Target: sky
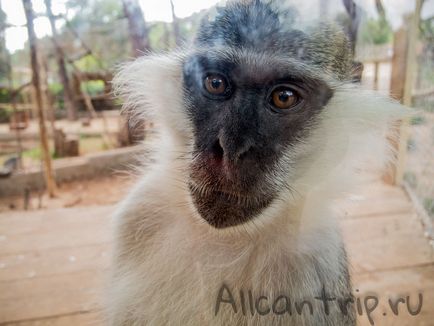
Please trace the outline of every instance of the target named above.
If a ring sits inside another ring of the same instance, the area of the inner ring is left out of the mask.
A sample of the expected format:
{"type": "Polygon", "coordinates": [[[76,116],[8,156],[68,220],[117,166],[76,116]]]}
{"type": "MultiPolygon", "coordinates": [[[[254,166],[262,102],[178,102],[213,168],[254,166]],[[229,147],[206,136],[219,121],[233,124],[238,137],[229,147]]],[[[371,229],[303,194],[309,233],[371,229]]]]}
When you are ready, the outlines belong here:
{"type": "MultiPolygon", "coordinates": [[[[145,18],[147,22],[158,21],[164,21],[168,22],[172,21],[170,4],[170,0],[139,0],[141,6],[145,14],[145,18]]],[[[181,18],[188,17],[193,13],[210,7],[225,0],[173,0],[175,8],[176,15],[181,18]]],[[[414,0],[383,0],[384,5],[389,19],[394,27],[401,25],[401,18],[403,13],[411,11],[414,6],[414,0]]],[[[8,18],[8,22],[14,25],[22,25],[26,23],[21,1],[19,0],[0,0],[4,11],[6,12],[8,18]]],[[[12,27],[7,29],[6,34],[6,46],[11,52],[23,48],[24,44],[27,39],[27,32],[25,27],[12,27]]],[[[40,17],[35,20],[35,31],[38,37],[41,37],[50,34],[50,26],[47,18],[40,17]]],[[[65,12],[65,4],[66,0],[52,0],[52,9],[55,14],[65,12]]],[[[371,14],[375,13],[374,0],[356,0],[367,12],[371,14]]],[[[426,16],[434,15],[434,0],[426,0],[422,17],[426,16]]],[[[44,0],[32,0],[33,5],[35,12],[45,12],[44,0]]],[[[306,0],[303,5],[317,6],[318,0],[306,0]]]]}
{"type": "MultiPolygon", "coordinates": [[[[147,22],[160,21],[171,22],[172,18],[170,4],[170,0],[139,0],[141,6],[145,14],[145,18],[147,22]]],[[[188,17],[193,13],[210,7],[222,1],[220,0],[173,0],[176,15],[181,18],[188,17]]],[[[9,22],[14,25],[21,25],[25,24],[25,17],[21,1],[19,0],[0,0],[2,7],[6,14],[9,22]]],[[[27,32],[25,27],[12,27],[7,29],[6,34],[6,46],[12,52],[18,49],[22,49],[27,39],[27,32]]],[[[50,27],[48,19],[44,17],[40,17],[35,19],[34,23],[36,35],[39,37],[50,35],[50,27]]],[[[65,0],[52,0],[52,7],[54,14],[65,13],[65,0]]],[[[44,0],[32,0],[33,5],[35,12],[45,12],[44,0]]]]}

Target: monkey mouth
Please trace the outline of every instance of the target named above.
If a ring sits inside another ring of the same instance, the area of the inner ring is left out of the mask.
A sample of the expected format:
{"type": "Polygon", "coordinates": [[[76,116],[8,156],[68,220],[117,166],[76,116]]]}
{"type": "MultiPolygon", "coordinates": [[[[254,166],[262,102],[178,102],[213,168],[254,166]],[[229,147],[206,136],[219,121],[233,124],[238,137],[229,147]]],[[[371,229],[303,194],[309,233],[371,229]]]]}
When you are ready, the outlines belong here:
{"type": "Polygon", "coordinates": [[[272,195],[265,196],[257,194],[254,192],[245,192],[241,193],[233,190],[223,190],[219,188],[208,185],[199,185],[192,180],[189,184],[189,188],[193,203],[201,216],[207,223],[216,228],[225,228],[242,224],[251,220],[267,207],[274,200],[272,195]]]}

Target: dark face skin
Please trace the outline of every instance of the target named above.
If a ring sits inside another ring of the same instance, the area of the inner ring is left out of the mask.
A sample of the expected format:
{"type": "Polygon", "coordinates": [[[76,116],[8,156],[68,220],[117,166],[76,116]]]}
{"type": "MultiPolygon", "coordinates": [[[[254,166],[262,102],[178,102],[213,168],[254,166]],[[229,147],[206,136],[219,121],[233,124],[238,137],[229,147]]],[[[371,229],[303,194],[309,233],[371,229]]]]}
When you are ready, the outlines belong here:
{"type": "Polygon", "coordinates": [[[332,94],[322,82],[291,74],[291,67],[274,67],[244,63],[239,60],[237,64],[226,59],[211,59],[204,55],[190,57],[184,66],[184,86],[186,90],[185,96],[190,101],[189,114],[194,126],[194,159],[191,165],[191,176],[190,189],[194,203],[202,217],[210,224],[218,228],[226,227],[244,223],[259,213],[272,202],[282,188],[289,185],[278,181],[282,176],[278,163],[288,148],[306,136],[310,127],[315,123],[315,117],[332,94]]]}
{"type": "MultiPolygon", "coordinates": [[[[284,47],[273,47],[270,43],[263,50],[245,38],[251,38],[250,34],[243,38],[245,19],[241,21],[240,27],[235,20],[231,28],[232,32],[238,28],[240,35],[229,36],[230,43],[222,45],[221,39],[213,41],[209,33],[209,28],[216,28],[216,37],[224,32],[218,31],[218,18],[213,26],[204,26],[197,42],[201,51],[193,54],[185,60],[183,80],[188,113],[194,127],[194,141],[193,158],[190,168],[190,179],[189,186],[193,202],[201,216],[211,225],[217,228],[223,228],[242,224],[252,219],[272,203],[285,187],[291,188],[286,177],[290,168],[289,163],[282,164],[284,157],[297,142],[304,139],[316,122],[316,117],[333,94],[324,82],[311,77],[288,59],[288,45],[293,35],[298,45],[300,32],[291,31],[284,37],[287,41],[284,47]],[[237,41],[244,50],[235,52],[224,48],[235,48],[237,41]],[[206,35],[205,41],[200,39],[206,35]]],[[[262,26],[261,22],[256,22],[256,26],[262,26]]],[[[221,26],[227,26],[227,19],[221,26]]]]}

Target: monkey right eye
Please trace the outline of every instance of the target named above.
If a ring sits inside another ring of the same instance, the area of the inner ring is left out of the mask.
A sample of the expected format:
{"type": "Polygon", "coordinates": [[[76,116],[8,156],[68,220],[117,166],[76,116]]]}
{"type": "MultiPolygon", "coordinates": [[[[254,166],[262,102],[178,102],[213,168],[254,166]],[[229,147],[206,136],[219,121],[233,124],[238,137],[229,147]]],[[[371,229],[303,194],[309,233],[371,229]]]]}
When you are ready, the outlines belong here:
{"type": "Polygon", "coordinates": [[[208,74],[204,79],[204,87],[206,91],[210,94],[215,96],[215,95],[219,96],[220,95],[227,95],[229,86],[227,81],[225,77],[219,74],[208,74]]]}

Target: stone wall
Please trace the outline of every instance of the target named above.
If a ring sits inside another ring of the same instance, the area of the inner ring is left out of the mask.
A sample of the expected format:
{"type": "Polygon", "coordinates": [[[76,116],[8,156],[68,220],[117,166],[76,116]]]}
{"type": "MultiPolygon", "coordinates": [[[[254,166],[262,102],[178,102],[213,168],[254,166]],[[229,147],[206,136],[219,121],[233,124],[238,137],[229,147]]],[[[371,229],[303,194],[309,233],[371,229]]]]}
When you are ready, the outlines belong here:
{"type": "MultiPolygon", "coordinates": [[[[53,160],[55,177],[58,184],[74,180],[90,178],[115,173],[118,171],[124,171],[130,169],[137,161],[143,150],[141,146],[136,146],[132,147],[127,147],[90,154],[81,157],[65,158],[53,160]]],[[[0,179],[0,196],[19,195],[24,194],[25,189],[34,190],[39,190],[44,188],[44,179],[40,169],[23,173],[16,173],[7,178],[0,179]]]]}

